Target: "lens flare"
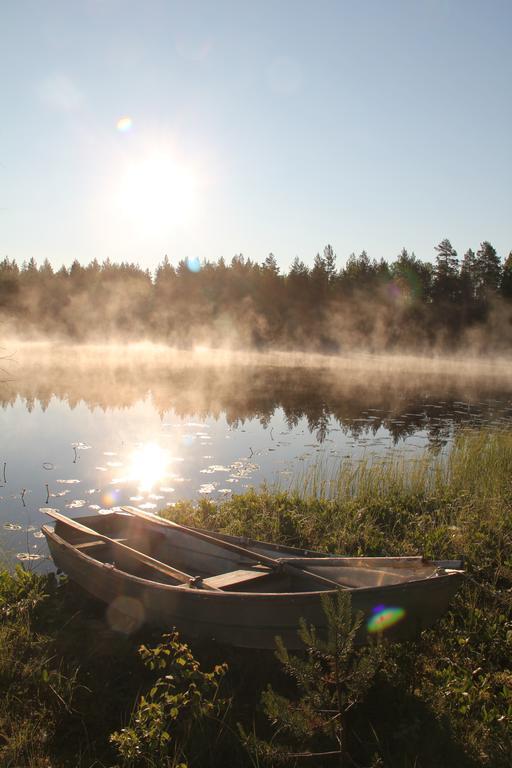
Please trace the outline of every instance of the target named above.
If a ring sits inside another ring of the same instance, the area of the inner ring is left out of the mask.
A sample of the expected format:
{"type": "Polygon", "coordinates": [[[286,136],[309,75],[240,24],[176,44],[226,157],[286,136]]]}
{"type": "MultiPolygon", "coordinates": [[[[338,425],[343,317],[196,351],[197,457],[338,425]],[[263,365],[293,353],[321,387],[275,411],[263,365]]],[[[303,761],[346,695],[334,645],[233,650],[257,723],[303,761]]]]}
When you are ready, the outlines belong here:
{"type": "Polygon", "coordinates": [[[414,272],[410,270],[406,270],[401,274],[396,276],[391,282],[387,284],[387,288],[388,296],[395,302],[403,304],[407,304],[416,299],[421,298],[423,291],[423,287],[419,276],[414,272]]]}
{"type": "Polygon", "coordinates": [[[123,634],[130,634],[138,630],[143,623],[145,618],[145,610],[143,604],[137,599],[127,596],[121,595],[113,600],[108,606],[106,612],[106,619],[112,629],[123,634]]]}
{"type": "Polygon", "coordinates": [[[186,262],[188,270],[194,273],[198,273],[201,269],[201,265],[199,259],[196,257],[192,258],[187,258],[187,262],[186,262]]]}
{"type": "Polygon", "coordinates": [[[118,503],[119,495],[120,497],[119,491],[115,490],[109,491],[104,493],[101,498],[101,502],[104,507],[110,507],[114,506],[118,503]]]}
{"type": "Polygon", "coordinates": [[[405,617],[406,613],[405,609],[401,607],[387,607],[383,605],[377,605],[372,612],[373,614],[367,622],[367,631],[372,634],[382,632],[399,622],[405,617]]]}
{"type": "Polygon", "coordinates": [[[133,121],[131,117],[127,116],[122,116],[124,117],[119,118],[116,125],[118,131],[125,133],[130,131],[133,125],[133,121]]]}

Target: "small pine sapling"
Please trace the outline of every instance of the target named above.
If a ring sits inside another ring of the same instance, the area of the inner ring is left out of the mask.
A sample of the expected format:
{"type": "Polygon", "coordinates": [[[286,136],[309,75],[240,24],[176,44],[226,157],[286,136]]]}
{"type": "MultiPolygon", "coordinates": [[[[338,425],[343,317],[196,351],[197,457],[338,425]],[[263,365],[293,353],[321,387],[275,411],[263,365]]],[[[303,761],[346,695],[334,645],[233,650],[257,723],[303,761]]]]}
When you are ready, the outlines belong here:
{"type": "Polygon", "coordinates": [[[277,764],[297,761],[301,758],[316,758],[322,762],[329,758],[343,766],[348,761],[346,715],[356,705],[363,701],[385,659],[385,650],[382,641],[360,648],[355,648],[355,637],[363,619],[362,613],[352,615],[350,593],[339,589],[335,598],[325,594],[321,601],[328,623],[326,636],[322,637],[302,619],[298,633],[305,647],[304,654],[289,654],[281,638],[276,638],[276,656],[283,666],[285,672],[296,684],[298,698],[291,699],[279,694],[269,685],[262,695],[263,710],[271,725],[273,731],[269,739],[261,739],[255,733],[249,734],[239,725],[243,741],[256,763],[277,764]]]}

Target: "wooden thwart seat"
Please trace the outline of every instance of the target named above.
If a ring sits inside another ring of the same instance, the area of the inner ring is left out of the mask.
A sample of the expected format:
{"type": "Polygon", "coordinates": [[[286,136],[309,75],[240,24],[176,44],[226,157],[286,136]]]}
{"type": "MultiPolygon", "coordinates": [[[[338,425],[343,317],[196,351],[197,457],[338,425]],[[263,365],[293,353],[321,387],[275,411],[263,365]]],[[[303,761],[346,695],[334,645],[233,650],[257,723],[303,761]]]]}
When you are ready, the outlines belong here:
{"type": "MultiPolygon", "coordinates": [[[[82,550],[92,548],[99,546],[109,546],[109,544],[102,540],[97,539],[93,541],[80,543],[75,545],[75,549],[82,550]]],[[[123,543],[128,540],[125,538],[117,538],[111,540],[117,543],[123,543]]]]}
{"type": "Polygon", "coordinates": [[[221,574],[203,579],[201,583],[210,587],[214,587],[218,589],[228,589],[239,585],[243,583],[251,582],[267,576],[272,573],[271,569],[263,566],[258,566],[247,569],[240,569],[221,574]]]}
{"type": "MultiPolygon", "coordinates": [[[[74,520],[63,515],[56,510],[48,509],[44,512],[49,516],[68,527],[87,535],[92,536],[93,541],[101,541],[116,548],[127,556],[145,564],[147,566],[184,584],[190,585],[196,581],[194,577],[158,560],[119,541],[111,538],[85,525],[81,524],[78,520],[74,520]]],[[[210,590],[215,590],[217,589],[213,586],[207,584],[203,587],[210,590]]]]}

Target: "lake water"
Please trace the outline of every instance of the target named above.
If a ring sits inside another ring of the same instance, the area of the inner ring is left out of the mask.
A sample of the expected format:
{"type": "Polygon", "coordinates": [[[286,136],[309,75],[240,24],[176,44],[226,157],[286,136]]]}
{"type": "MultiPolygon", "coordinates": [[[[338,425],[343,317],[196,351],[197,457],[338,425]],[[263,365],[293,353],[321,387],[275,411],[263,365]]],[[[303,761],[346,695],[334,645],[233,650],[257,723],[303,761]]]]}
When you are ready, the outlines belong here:
{"type": "Polygon", "coordinates": [[[153,512],[181,499],[226,498],[263,482],[289,488],[304,471],[319,463],[327,471],[343,459],[372,459],[396,453],[412,458],[428,450],[447,450],[457,430],[491,425],[497,429],[512,429],[512,368],[507,361],[427,360],[411,358],[302,358],[297,355],[225,355],[209,350],[176,353],[150,347],[63,347],[58,350],[42,345],[17,346],[3,362],[0,377],[0,546],[5,560],[28,560],[37,568],[47,567],[45,542],[39,529],[45,518],[43,509],[50,507],[72,516],[104,512],[128,503],[153,512]]]}

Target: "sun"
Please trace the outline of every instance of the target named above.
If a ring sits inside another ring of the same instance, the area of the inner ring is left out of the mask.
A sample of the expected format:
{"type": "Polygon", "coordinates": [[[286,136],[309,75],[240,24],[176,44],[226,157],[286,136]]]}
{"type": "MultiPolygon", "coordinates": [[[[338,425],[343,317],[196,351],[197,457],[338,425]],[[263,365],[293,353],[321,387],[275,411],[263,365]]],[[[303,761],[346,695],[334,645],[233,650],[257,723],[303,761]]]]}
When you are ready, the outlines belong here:
{"type": "Polygon", "coordinates": [[[140,231],[154,234],[174,228],[188,223],[197,208],[198,178],[192,167],[170,149],[153,148],[127,159],[120,172],[114,197],[117,209],[125,221],[140,231]]]}

